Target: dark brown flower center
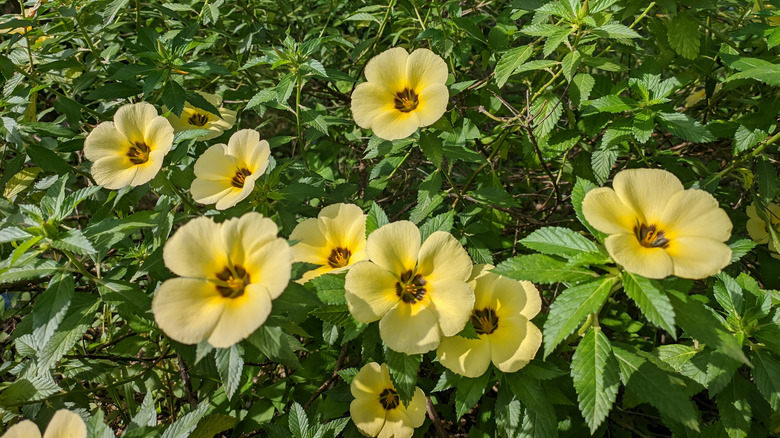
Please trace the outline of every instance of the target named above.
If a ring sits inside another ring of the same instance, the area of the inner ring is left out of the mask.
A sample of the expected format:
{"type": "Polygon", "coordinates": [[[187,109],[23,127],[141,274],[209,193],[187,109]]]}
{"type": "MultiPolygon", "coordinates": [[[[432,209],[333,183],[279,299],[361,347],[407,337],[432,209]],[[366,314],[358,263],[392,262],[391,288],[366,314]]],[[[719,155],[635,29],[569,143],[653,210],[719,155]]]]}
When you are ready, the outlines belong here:
{"type": "Polygon", "coordinates": [[[131,145],[126,155],[128,156],[132,164],[138,165],[146,163],[149,159],[150,150],[149,146],[142,142],[136,142],[132,145],[131,145]]]}
{"type": "Polygon", "coordinates": [[[237,298],[244,294],[245,287],[250,283],[250,276],[242,266],[238,265],[232,267],[226,266],[220,273],[216,274],[218,280],[216,288],[222,296],[226,298],[237,298]]]}
{"type": "Polygon", "coordinates": [[[383,408],[389,411],[394,409],[398,407],[400,403],[399,397],[394,389],[390,388],[385,388],[382,392],[379,397],[379,401],[383,408]]]}
{"type": "Polygon", "coordinates": [[[417,108],[419,102],[417,94],[412,90],[405,88],[404,90],[396,93],[394,98],[395,108],[404,113],[412,111],[417,108]]]}
{"type": "Polygon", "coordinates": [[[189,124],[193,126],[201,127],[205,126],[208,122],[209,120],[207,114],[195,113],[188,119],[189,124]]]}
{"type": "Polygon", "coordinates": [[[348,265],[352,254],[350,250],[346,248],[339,247],[332,249],[331,253],[328,258],[328,265],[333,268],[340,268],[348,265]]]}
{"type": "Polygon", "coordinates": [[[640,225],[634,227],[635,234],[640,244],[645,247],[652,248],[666,248],[669,244],[669,239],[665,237],[665,234],[663,230],[657,230],[657,226],[653,225],[640,224],[640,225]]]}
{"type": "Polygon", "coordinates": [[[425,286],[427,282],[421,275],[415,275],[412,271],[408,271],[401,275],[400,281],[396,283],[396,292],[399,298],[404,302],[409,304],[413,304],[421,300],[424,296],[426,292],[425,286]]]}
{"type": "Polygon", "coordinates": [[[239,168],[234,176],[231,180],[232,185],[237,188],[243,188],[246,180],[246,177],[251,175],[251,173],[248,169],[244,168],[239,168]]]}
{"type": "Polygon", "coordinates": [[[499,320],[494,309],[488,308],[478,310],[473,310],[470,320],[475,330],[478,335],[489,334],[493,333],[498,327],[499,320]]]}

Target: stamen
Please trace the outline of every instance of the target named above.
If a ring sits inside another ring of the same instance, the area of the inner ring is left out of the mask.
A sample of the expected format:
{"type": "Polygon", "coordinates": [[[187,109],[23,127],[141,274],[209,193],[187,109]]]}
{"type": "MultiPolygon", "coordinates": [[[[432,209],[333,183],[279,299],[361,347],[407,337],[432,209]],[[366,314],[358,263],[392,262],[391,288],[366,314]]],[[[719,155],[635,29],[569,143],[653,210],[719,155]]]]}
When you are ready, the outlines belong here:
{"type": "Polygon", "coordinates": [[[216,286],[221,295],[226,298],[236,298],[242,296],[244,293],[245,288],[250,282],[250,276],[242,266],[238,265],[232,267],[226,266],[220,273],[216,274],[217,279],[222,280],[216,286]]]}
{"type": "Polygon", "coordinates": [[[401,275],[400,281],[396,283],[396,294],[404,302],[408,304],[413,304],[421,300],[425,296],[426,290],[424,287],[426,285],[427,281],[419,275],[415,275],[412,271],[408,271],[401,275]]]}
{"type": "Polygon", "coordinates": [[[665,248],[669,246],[669,239],[665,237],[665,234],[663,230],[657,230],[655,225],[640,224],[639,226],[635,226],[634,229],[635,234],[640,244],[645,247],[652,248],[665,248]]]}
{"type": "Polygon", "coordinates": [[[395,108],[404,113],[413,111],[418,106],[419,102],[417,94],[412,90],[405,88],[404,90],[395,94],[394,103],[395,101],[395,108]]]}
{"type": "Polygon", "coordinates": [[[328,258],[328,265],[333,268],[340,268],[348,265],[350,258],[352,254],[350,250],[342,247],[337,247],[339,248],[334,248],[328,258]]]}
{"type": "Polygon", "coordinates": [[[246,177],[251,175],[251,173],[248,169],[244,168],[239,168],[234,176],[231,180],[231,185],[237,188],[243,188],[245,183],[246,177]]]}
{"type": "Polygon", "coordinates": [[[207,114],[195,113],[188,119],[189,124],[193,126],[201,127],[205,126],[208,122],[209,120],[207,114]]]}
{"type": "Polygon", "coordinates": [[[387,388],[382,391],[379,397],[379,401],[383,408],[388,411],[392,410],[396,408],[400,405],[400,399],[395,390],[391,388],[387,388]]]}
{"type": "Polygon", "coordinates": [[[150,148],[143,142],[135,142],[130,148],[126,154],[129,158],[130,162],[135,165],[145,164],[149,160],[150,148]]]}
{"type": "Polygon", "coordinates": [[[493,333],[498,327],[499,319],[494,309],[489,308],[478,310],[473,310],[470,320],[478,335],[489,334],[493,333]]]}

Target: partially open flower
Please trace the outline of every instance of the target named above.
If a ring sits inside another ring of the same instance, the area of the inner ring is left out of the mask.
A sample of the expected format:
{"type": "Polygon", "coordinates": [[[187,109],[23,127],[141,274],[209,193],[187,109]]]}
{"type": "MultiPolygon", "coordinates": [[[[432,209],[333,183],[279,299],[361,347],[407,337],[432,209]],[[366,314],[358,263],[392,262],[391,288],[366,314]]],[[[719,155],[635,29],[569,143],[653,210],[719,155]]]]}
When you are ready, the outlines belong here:
{"type": "Polygon", "coordinates": [[[363,261],[351,267],[346,277],[345,296],[351,314],[358,322],[367,323],[379,320],[380,336],[390,349],[408,354],[424,353],[432,350],[438,346],[443,336],[453,336],[462,330],[470,316],[474,301],[474,292],[467,283],[472,267],[472,262],[466,251],[451,234],[439,231],[430,235],[422,245],[419,229],[410,221],[400,221],[383,226],[369,235],[366,246],[366,252],[370,261],[363,261]]]}
{"type": "MultiPolygon", "coordinates": [[[[774,254],[778,254],[778,249],[768,233],[767,223],[758,214],[755,203],[746,208],[749,219],[746,225],[750,237],[758,244],[767,244],[770,251],[774,254]]],[[[780,206],[773,204],[767,204],[767,210],[765,213],[774,229],[780,232],[780,206]]]]}
{"type": "Polygon", "coordinates": [[[425,395],[421,389],[416,387],[413,397],[408,406],[403,404],[390,378],[386,363],[381,365],[371,362],[361,368],[353,380],[350,387],[352,395],[356,398],[350,403],[350,416],[361,433],[367,436],[385,438],[408,438],[412,436],[415,428],[421,426],[425,420],[426,406],[425,395]]]}
{"type": "Polygon", "coordinates": [[[402,48],[393,48],[381,53],[370,60],[365,69],[366,82],[357,85],[351,96],[351,109],[356,123],[363,128],[372,129],[378,137],[388,140],[394,140],[408,137],[420,127],[428,126],[434,123],[444,114],[449,98],[449,91],[445,85],[448,75],[447,66],[443,59],[428,49],[418,49],[409,54],[402,48]]]}
{"type": "Polygon", "coordinates": [[[323,208],[316,218],[308,218],[297,225],[291,234],[290,239],[300,241],[292,247],[294,261],[315,264],[321,267],[304,273],[299,282],[304,283],[313,278],[326,273],[336,273],[344,271],[354,264],[366,258],[365,248],[366,244],[366,217],[357,205],[339,203],[323,208]]]}
{"type": "Polygon", "coordinates": [[[261,140],[257,131],[246,129],[242,129],[233,134],[229,140],[228,145],[220,144],[213,145],[200,156],[193,167],[196,178],[193,182],[190,190],[195,201],[205,204],[215,204],[219,211],[233,206],[250,195],[255,186],[255,182],[265,171],[269,165],[270,147],[266,140],[261,140]]]}
{"type": "MultiPolygon", "coordinates": [[[[85,423],[77,413],[62,409],[56,412],[49,423],[42,438],[87,438],[87,431],[85,423]]],[[[8,429],[0,438],[41,438],[40,430],[36,424],[28,420],[24,420],[8,429]]]]}
{"type": "Polygon", "coordinates": [[[172,113],[168,115],[168,119],[177,133],[184,130],[201,129],[207,129],[211,131],[197,138],[200,140],[208,140],[217,137],[234,125],[236,120],[236,112],[222,107],[220,107],[222,100],[221,96],[200,92],[196,92],[199,94],[215,107],[219,109],[219,115],[213,114],[200,108],[196,108],[189,103],[186,103],[182,112],[178,117],[172,113]]]}
{"type": "Polygon", "coordinates": [[[172,146],[174,134],[170,123],[163,117],[159,115],[153,105],[144,102],[122,106],[116,113],[113,122],[104,122],[97,125],[84,141],[84,153],[87,159],[93,162],[91,172],[96,183],[110,189],[119,189],[124,187],[141,185],[153,179],[162,166],[164,156],[169,152],[172,146]]]}
{"type": "Polygon", "coordinates": [[[474,279],[469,283],[475,291],[475,303],[470,319],[478,336],[478,339],[469,339],[458,336],[450,337],[443,340],[437,350],[437,356],[443,365],[454,372],[470,378],[478,377],[484,374],[491,362],[501,371],[511,373],[523,368],[535,355],[541,344],[543,334],[530,320],[540,312],[541,300],[538,290],[530,282],[513,280],[490,272],[491,266],[476,265],[473,272],[474,279]]]}
{"type": "Polygon", "coordinates": [[[272,301],[281,295],[290,280],[292,257],[290,248],[285,240],[277,237],[277,227],[274,221],[253,212],[218,224],[206,217],[196,218],[180,228],[168,241],[163,250],[163,258],[166,266],[181,278],[168,279],[161,285],[152,302],[152,309],[156,322],[169,337],[181,343],[194,344],[206,340],[214,347],[227,348],[247,337],[264,323],[271,311],[272,301]]]}
{"type": "Polygon", "coordinates": [[[716,274],[731,262],[731,250],[724,242],[730,238],[732,226],[730,219],[714,197],[705,191],[692,189],[685,190],[679,179],[669,172],[658,169],[632,169],[619,172],[615,177],[613,183],[614,190],[609,188],[599,188],[589,191],[583,201],[582,210],[586,220],[596,229],[610,235],[604,242],[611,257],[628,271],[653,279],[660,279],[673,275],[684,278],[701,279],[716,274]]]}

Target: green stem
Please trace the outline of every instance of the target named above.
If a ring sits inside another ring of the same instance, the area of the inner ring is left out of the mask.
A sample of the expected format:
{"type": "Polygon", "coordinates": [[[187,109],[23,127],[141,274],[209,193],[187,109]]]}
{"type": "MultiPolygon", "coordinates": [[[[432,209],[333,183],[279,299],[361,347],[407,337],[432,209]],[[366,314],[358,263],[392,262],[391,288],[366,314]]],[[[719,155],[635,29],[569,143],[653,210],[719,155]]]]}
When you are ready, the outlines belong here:
{"type": "MultiPolygon", "coordinates": [[[[653,8],[656,4],[656,2],[651,2],[638,18],[634,19],[636,20],[628,27],[633,29],[640,21],[646,17],[652,7],[653,8]]],[[[601,51],[601,52],[593,57],[598,57],[607,52],[612,48],[612,44],[610,43],[605,50],[601,51]]]]}
{"type": "Polygon", "coordinates": [[[101,60],[99,54],[93,44],[92,40],[96,35],[91,37],[87,32],[85,28],[81,19],[81,13],[85,10],[83,9],[75,14],[75,19],[82,35],[95,60],[101,67],[107,75],[109,73],[105,64],[101,60]]]}
{"type": "MultiPolygon", "coordinates": [[[[301,94],[303,83],[303,79],[299,72],[297,75],[296,92],[296,105],[295,112],[296,120],[297,142],[300,147],[301,155],[305,166],[308,170],[304,140],[301,118],[300,112],[301,106],[301,94]]],[[[295,148],[293,148],[292,154],[294,157],[295,148]]]]}

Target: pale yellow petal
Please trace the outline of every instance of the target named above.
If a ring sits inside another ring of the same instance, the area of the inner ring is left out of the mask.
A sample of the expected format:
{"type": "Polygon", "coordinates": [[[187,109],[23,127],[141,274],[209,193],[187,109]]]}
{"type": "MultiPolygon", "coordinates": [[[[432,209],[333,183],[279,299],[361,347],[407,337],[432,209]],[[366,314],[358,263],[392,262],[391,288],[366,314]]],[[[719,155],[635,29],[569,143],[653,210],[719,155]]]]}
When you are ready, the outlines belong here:
{"type": "Polygon", "coordinates": [[[408,87],[408,83],[406,74],[409,55],[404,48],[391,48],[381,53],[370,60],[365,67],[365,76],[367,80],[385,88],[388,91],[394,94],[408,87]]]}
{"type": "Polygon", "coordinates": [[[372,127],[374,134],[381,138],[389,141],[406,138],[413,134],[422,125],[417,111],[405,112],[395,110],[381,113],[373,120],[372,127]]]}
{"type": "Polygon", "coordinates": [[[177,230],[167,241],[163,250],[163,257],[166,267],[176,274],[181,276],[197,278],[213,278],[227,266],[227,252],[221,237],[220,226],[209,218],[201,217],[192,220],[177,230]]]}
{"type": "Polygon", "coordinates": [[[130,185],[137,186],[151,181],[158,173],[163,163],[165,153],[161,151],[152,151],[149,155],[148,162],[138,165],[136,165],[137,171],[130,185]]]}
{"type": "Polygon", "coordinates": [[[417,273],[429,281],[452,280],[466,281],[471,274],[473,262],[467,252],[452,234],[440,230],[430,235],[422,245],[419,251],[417,273]]]}
{"type": "Polygon", "coordinates": [[[251,152],[259,147],[260,143],[260,136],[258,131],[251,129],[243,129],[232,134],[227,144],[226,153],[236,158],[236,162],[243,164],[248,163],[251,152]]]}
{"type": "Polygon", "coordinates": [[[396,290],[397,278],[385,269],[369,261],[363,261],[352,266],[346,276],[345,287],[345,297],[351,314],[358,322],[368,323],[378,320],[400,300],[396,290]]]}
{"type": "Polygon", "coordinates": [[[487,338],[483,336],[478,339],[469,339],[458,336],[454,336],[442,340],[437,350],[437,356],[439,360],[445,367],[458,374],[471,378],[475,378],[483,375],[488,368],[491,361],[491,352],[490,343],[487,338]]]}
{"type": "Polygon", "coordinates": [[[294,261],[299,262],[304,262],[319,265],[323,265],[327,264],[327,259],[331,251],[327,240],[323,234],[319,226],[319,222],[317,218],[309,218],[297,224],[290,236],[291,241],[299,241],[292,248],[294,261]]]}
{"type": "Polygon", "coordinates": [[[254,284],[261,284],[267,289],[269,294],[272,299],[278,298],[286,288],[289,282],[291,276],[292,256],[289,245],[285,239],[277,238],[247,253],[245,263],[245,267],[251,276],[251,282],[254,284]]]}
{"type": "Polygon", "coordinates": [[[145,132],[145,144],[153,151],[159,151],[164,155],[168,153],[171,149],[174,137],[174,132],[173,128],[168,120],[161,116],[155,116],[146,127],[145,132]]]}
{"type": "Polygon", "coordinates": [[[378,400],[379,396],[385,389],[393,387],[389,377],[389,372],[386,365],[380,365],[375,362],[369,362],[361,368],[355,376],[350,386],[351,394],[358,399],[367,399],[372,400],[378,404],[378,400]]]}
{"type": "Polygon", "coordinates": [[[296,280],[296,283],[301,284],[305,284],[310,280],[325,274],[332,273],[334,274],[345,271],[348,268],[334,269],[328,265],[324,265],[306,272],[302,275],[300,279],[296,280]]]}
{"type": "Polygon", "coordinates": [[[128,160],[126,156],[115,156],[101,158],[94,162],[91,169],[91,173],[97,184],[109,189],[116,190],[130,185],[133,181],[138,171],[138,167],[134,165],[128,160]]]}
{"type": "Polygon", "coordinates": [[[427,87],[420,92],[419,97],[419,102],[418,106],[414,111],[418,116],[421,128],[422,127],[431,125],[440,119],[446,111],[447,106],[449,99],[449,92],[446,86],[440,84],[436,84],[427,87]]]}
{"type": "Polygon", "coordinates": [[[474,293],[471,287],[467,283],[455,280],[444,279],[439,281],[431,282],[426,285],[427,293],[433,303],[432,310],[437,317],[440,328],[444,336],[452,336],[460,332],[465,326],[472,312],[474,303],[474,293]]]}
{"type": "Polygon", "coordinates": [[[102,158],[121,156],[125,156],[132,145],[116,128],[113,122],[102,122],[93,129],[84,141],[84,154],[87,159],[94,162],[102,158]]]}
{"type": "Polygon", "coordinates": [[[523,317],[516,317],[512,318],[500,318],[498,328],[492,333],[487,336],[490,342],[492,361],[497,368],[506,373],[513,373],[527,365],[535,356],[542,342],[542,333],[533,323],[523,317]]]}
{"type": "Polygon", "coordinates": [[[226,108],[219,108],[220,119],[215,122],[215,125],[218,125],[220,129],[224,131],[232,128],[236,121],[237,112],[226,108]]]}
{"type": "Polygon", "coordinates": [[[648,248],[641,245],[634,234],[615,234],[608,237],[604,243],[610,255],[616,262],[624,267],[626,271],[654,279],[661,279],[673,274],[673,263],[671,258],[661,247],[653,248],[648,248]]]}
{"type": "Polygon", "coordinates": [[[174,278],[165,281],[160,287],[152,301],[152,311],[158,326],[173,340],[186,344],[196,344],[208,338],[216,326],[223,312],[226,299],[222,297],[214,284],[205,280],[182,278],[174,278]]]}
{"type": "Polygon", "coordinates": [[[671,256],[674,266],[674,275],[684,278],[695,279],[702,279],[717,274],[722,269],[729,265],[731,261],[731,249],[725,244],[716,240],[702,237],[679,237],[672,240],[666,250],[667,254],[671,256]]]}
{"type": "Polygon", "coordinates": [[[86,425],[81,417],[76,413],[63,409],[56,412],[50,421],[42,438],[87,438],[87,433],[86,425]]]}
{"type": "Polygon", "coordinates": [[[28,420],[24,420],[11,427],[3,434],[1,438],[41,438],[40,432],[37,426],[32,421],[28,420]]]}
{"type": "Polygon", "coordinates": [[[194,173],[197,178],[209,180],[226,180],[229,182],[235,175],[238,169],[233,158],[227,154],[227,147],[223,144],[217,144],[208,148],[197,160],[194,166],[194,173]]]}
{"type": "Polygon", "coordinates": [[[190,191],[194,200],[199,203],[206,204],[213,204],[217,202],[229,193],[235,189],[227,180],[208,180],[197,178],[193,180],[190,191]]]}
{"type": "Polygon", "coordinates": [[[398,221],[383,226],[371,233],[367,240],[366,251],[369,259],[381,267],[399,276],[408,271],[413,271],[417,263],[417,259],[421,244],[421,238],[418,227],[409,221],[398,221]]]}
{"type": "Polygon", "coordinates": [[[349,250],[354,252],[365,249],[365,225],[366,217],[361,209],[357,205],[340,203],[323,208],[318,216],[322,233],[331,247],[351,249],[349,250]]]}
{"type": "Polygon", "coordinates": [[[381,318],[379,325],[381,338],[389,348],[395,351],[410,354],[418,354],[430,351],[437,347],[441,339],[441,332],[436,314],[422,302],[412,305],[401,302],[391,309],[381,318]]]}
{"type": "Polygon", "coordinates": [[[382,113],[398,111],[395,108],[394,94],[384,87],[372,82],[364,82],[356,86],[351,96],[351,111],[356,124],[361,127],[367,129],[372,129],[374,122],[382,113]]]}
{"type": "Polygon", "coordinates": [[[529,318],[533,318],[541,310],[541,300],[539,292],[534,285],[526,281],[518,281],[505,277],[494,274],[489,274],[498,277],[492,285],[493,290],[492,296],[493,300],[492,305],[481,307],[474,306],[480,308],[489,307],[495,309],[499,317],[506,316],[514,316],[523,315],[529,318]]]}
{"type": "Polygon", "coordinates": [[[421,48],[415,50],[409,55],[406,67],[406,74],[410,88],[419,92],[427,89],[435,85],[439,85],[443,86],[447,80],[448,74],[448,69],[444,60],[429,49],[421,48]]]}
{"type": "Polygon", "coordinates": [[[639,215],[620,199],[613,189],[607,188],[597,188],[589,191],[583,200],[582,205],[582,213],[588,223],[599,231],[609,234],[632,233],[640,220],[639,215]]]}
{"type": "Polygon", "coordinates": [[[350,415],[357,428],[366,436],[375,437],[379,434],[385,424],[385,410],[379,402],[378,398],[373,400],[361,399],[353,400],[350,404],[350,415]]]}
{"type": "Polygon", "coordinates": [[[217,201],[215,207],[218,210],[224,210],[234,206],[249,196],[254,188],[254,185],[246,185],[242,188],[234,188],[233,190],[226,192],[224,196],[217,201]]]}
{"type": "Polygon", "coordinates": [[[221,96],[220,96],[216,94],[207,93],[202,91],[196,91],[196,93],[202,96],[205,100],[211,104],[216,107],[220,107],[222,100],[221,96]]]}
{"type": "Polygon", "coordinates": [[[619,172],[614,178],[613,187],[619,198],[647,224],[651,225],[659,222],[663,214],[669,199],[676,193],[684,190],[682,183],[675,175],[667,171],[659,169],[630,169],[619,172]]]}
{"type": "Polygon", "coordinates": [[[660,224],[665,232],[665,237],[672,239],[676,237],[705,237],[723,242],[731,237],[732,224],[726,212],[720,208],[716,199],[710,194],[701,190],[688,189],[677,193],[670,198],[660,224]]]}
{"type": "Polygon", "coordinates": [[[244,294],[238,297],[223,300],[224,307],[221,316],[208,339],[209,344],[216,348],[227,348],[246,338],[265,322],[272,309],[272,300],[266,288],[259,284],[251,284],[244,289],[244,294]]]}
{"type": "Polygon", "coordinates": [[[406,406],[406,413],[410,420],[413,427],[418,427],[422,425],[425,420],[427,407],[426,398],[424,392],[418,387],[416,387],[413,397],[408,406],[406,406]]]}
{"type": "Polygon", "coordinates": [[[145,135],[147,128],[158,115],[156,108],[152,105],[145,102],[125,105],[118,109],[114,117],[114,122],[118,131],[132,143],[145,143],[145,135]]]}
{"type": "Polygon", "coordinates": [[[378,436],[378,438],[408,438],[412,437],[414,430],[411,420],[403,408],[399,408],[386,412],[386,419],[385,424],[378,436]]]}

